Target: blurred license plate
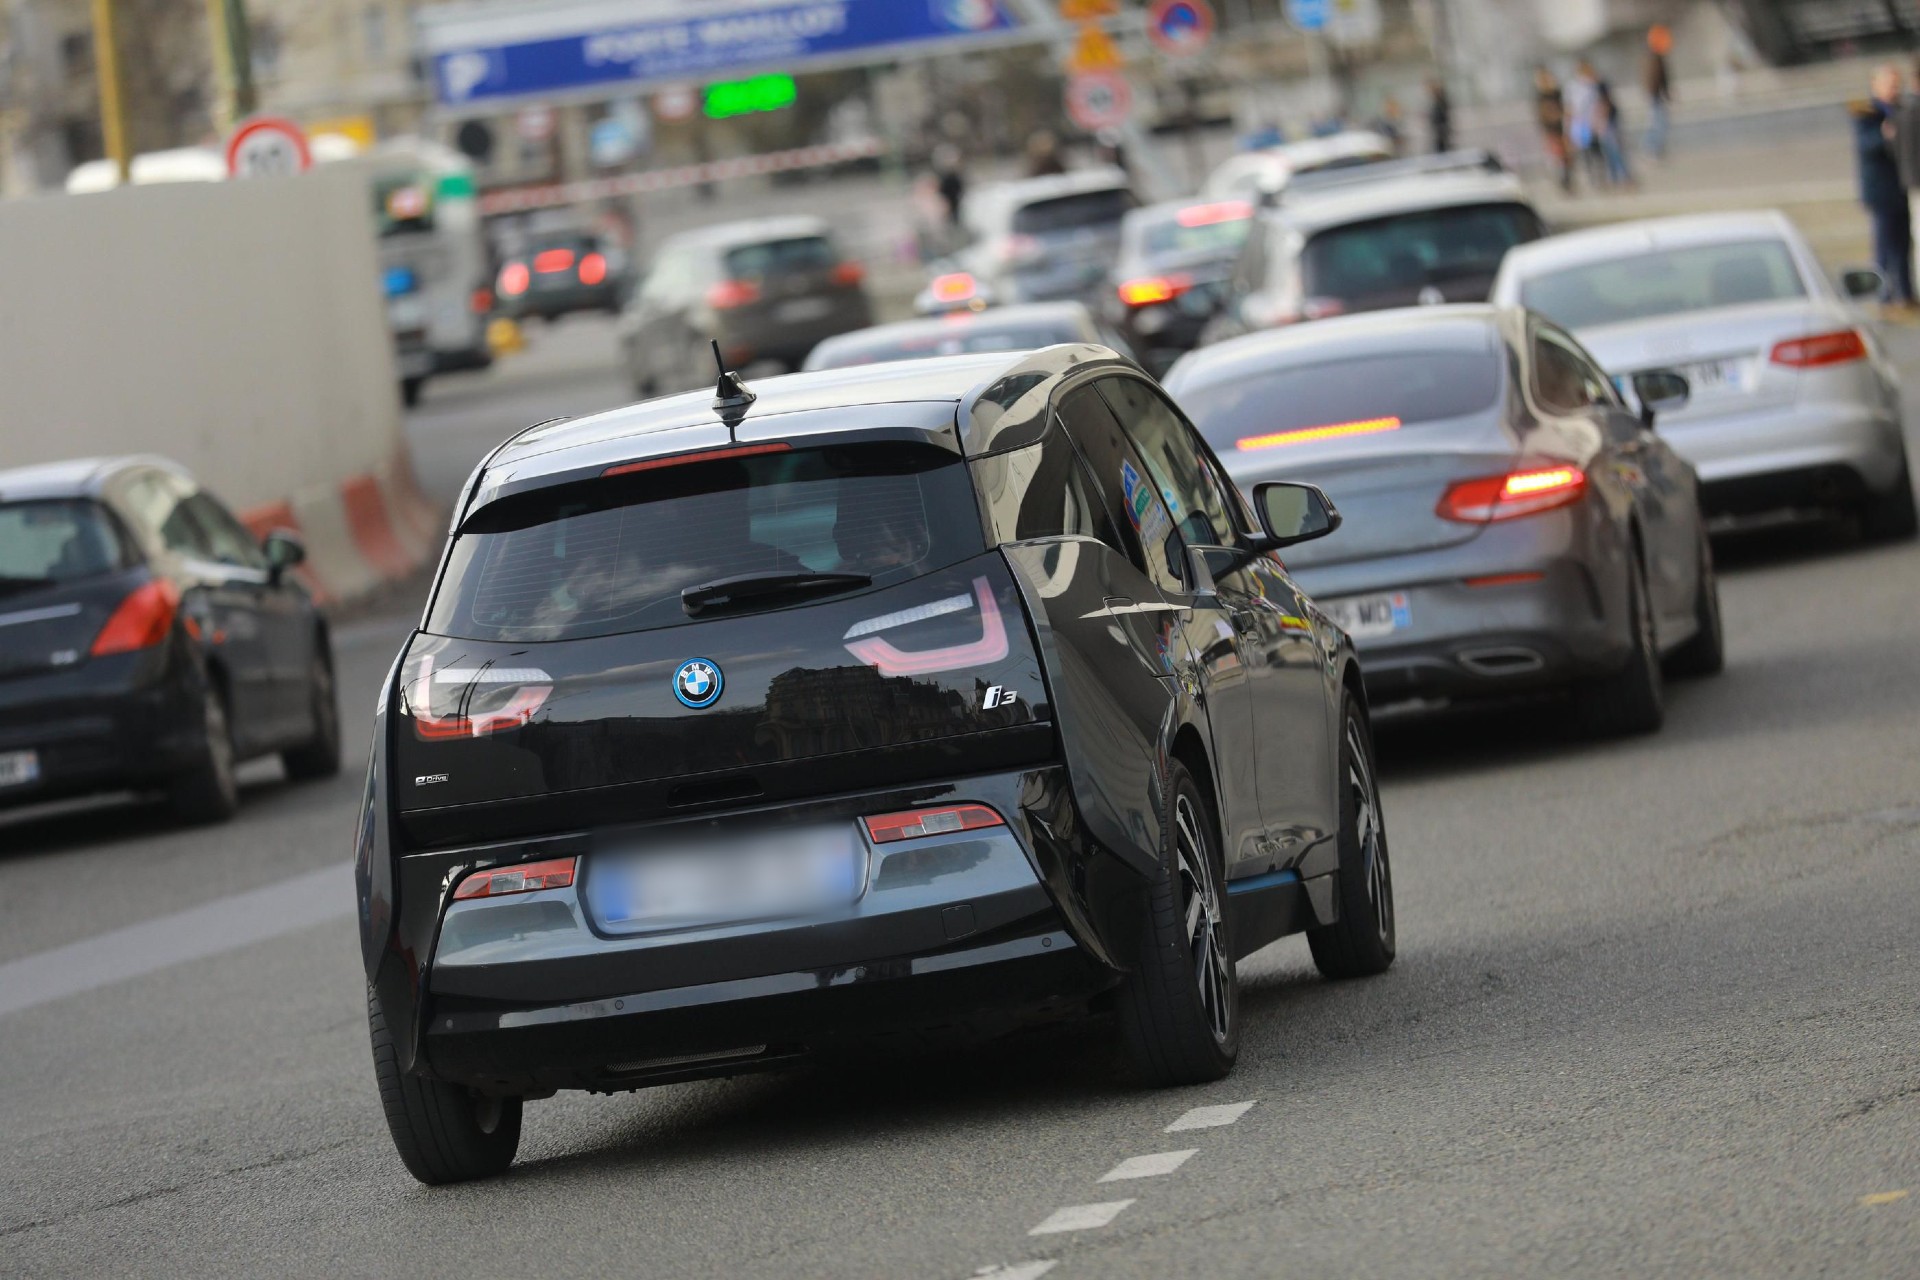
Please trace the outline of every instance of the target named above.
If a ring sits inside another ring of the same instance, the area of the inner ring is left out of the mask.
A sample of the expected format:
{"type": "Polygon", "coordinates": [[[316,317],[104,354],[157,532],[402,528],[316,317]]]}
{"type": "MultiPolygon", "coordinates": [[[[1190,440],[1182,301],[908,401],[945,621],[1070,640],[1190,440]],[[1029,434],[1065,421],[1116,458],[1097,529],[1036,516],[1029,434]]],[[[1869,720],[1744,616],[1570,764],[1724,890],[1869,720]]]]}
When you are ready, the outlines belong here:
{"type": "Polygon", "coordinates": [[[37,781],[40,775],[39,760],[36,751],[0,752],[0,787],[26,785],[37,781]]]}
{"type": "Polygon", "coordinates": [[[1393,592],[1343,598],[1322,602],[1322,609],[1355,640],[1388,635],[1412,625],[1407,595],[1403,592],[1393,592]]]}
{"type": "Polygon", "coordinates": [[[587,882],[587,896],[596,920],[606,927],[625,928],[720,923],[803,915],[857,900],[865,884],[865,852],[848,825],[765,833],[748,839],[690,843],[676,848],[629,854],[615,851],[594,856],[587,882]]]}
{"type": "Polygon", "coordinates": [[[1746,389],[1750,361],[1744,358],[1729,358],[1717,360],[1704,361],[1682,366],[1679,371],[1687,378],[1693,393],[1740,392],[1746,389]]]}
{"type": "Polygon", "coordinates": [[[807,298],[788,302],[781,305],[776,309],[775,318],[778,323],[797,323],[819,319],[827,315],[831,307],[830,300],[822,298],[807,298]]]}

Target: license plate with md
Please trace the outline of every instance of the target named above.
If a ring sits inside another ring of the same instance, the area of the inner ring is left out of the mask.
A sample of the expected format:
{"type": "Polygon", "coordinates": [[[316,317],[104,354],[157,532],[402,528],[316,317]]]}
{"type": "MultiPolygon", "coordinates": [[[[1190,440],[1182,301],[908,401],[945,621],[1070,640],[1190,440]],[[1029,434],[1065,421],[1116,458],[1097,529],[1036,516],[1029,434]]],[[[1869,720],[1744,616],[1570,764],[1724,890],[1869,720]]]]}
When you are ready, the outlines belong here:
{"type": "Polygon", "coordinates": [[[600,927],[620,932],[726,924],[810,915],[853,903],[865,889],[867,868],[866,847],[849,824],[826,827],[806,827],[760,832],[748,837],[700,838],[657,849],[626,851],[615,848],[590,856],[585,890],[590,911],[600,927]]]}
{"type": "Polygon", "coordinates": [[[37,752],[29,750],[0,753],[0,787],[25,786],[38,781],[40,774],[40,765],[37,752]]]}
{"type": "Polygon", "coordinates": [[[1322,602],[1322,609],[1355,640],[1383,637],[1411,626],[1410,604],[1406,592],[1391,592],[1341,598],[1322,602]]]}

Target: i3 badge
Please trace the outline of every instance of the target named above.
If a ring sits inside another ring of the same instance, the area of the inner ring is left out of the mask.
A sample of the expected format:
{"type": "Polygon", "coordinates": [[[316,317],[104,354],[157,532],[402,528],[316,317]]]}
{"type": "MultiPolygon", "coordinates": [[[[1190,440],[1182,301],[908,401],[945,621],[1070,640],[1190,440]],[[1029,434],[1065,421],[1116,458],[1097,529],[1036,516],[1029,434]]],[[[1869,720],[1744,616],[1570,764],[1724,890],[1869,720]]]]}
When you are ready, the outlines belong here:
{"type": "Polygon", "coordinates": [[[718,665],[706,659],[689,659],[678,668],[673,678],[674,695],[683,705],[696,710],[706,709],[718,701],[724,688],[724,677],[718,665]]]}

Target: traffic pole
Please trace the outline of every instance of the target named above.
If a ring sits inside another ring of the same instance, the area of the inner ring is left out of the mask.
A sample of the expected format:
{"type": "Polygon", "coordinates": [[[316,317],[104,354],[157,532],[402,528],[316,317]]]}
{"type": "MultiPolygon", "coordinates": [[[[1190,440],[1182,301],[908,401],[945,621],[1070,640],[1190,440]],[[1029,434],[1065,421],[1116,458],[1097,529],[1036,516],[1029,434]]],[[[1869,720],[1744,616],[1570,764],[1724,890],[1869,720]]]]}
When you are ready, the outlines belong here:
{"type": "Polygon", "coordinates": [[[113,0],[92,0],[91,11],[103,141],[107,156],[115,163],[120,184],[130,182],[130,153],[113,0]]]}
{"type": "Polygon", "coordinates": [[[216,128],[223,134],[229,132],[238,121],[252,114],[258,105],[251,70],[251,52],[247,17],[243,0],[206,0],[207,20],[214,69],[218,92],[214,113],[216,128]]]}

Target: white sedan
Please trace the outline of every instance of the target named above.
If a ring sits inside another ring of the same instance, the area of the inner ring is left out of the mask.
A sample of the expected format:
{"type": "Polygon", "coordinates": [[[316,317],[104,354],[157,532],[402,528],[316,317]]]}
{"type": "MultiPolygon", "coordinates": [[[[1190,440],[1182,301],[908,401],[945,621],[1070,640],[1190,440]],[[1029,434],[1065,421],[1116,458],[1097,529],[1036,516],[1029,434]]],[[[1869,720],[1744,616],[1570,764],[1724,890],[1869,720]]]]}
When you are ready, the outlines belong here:
{"type": "Polygon", "coordinates": [[[1693,395],[1685,408],[1660,414],[1659,430],[1702,476],[1704,508],[1720,527],[1753,519],[1801,515],[1858,515],[1869,536],[1905,539],[1916,532],[1915,496],[1903,433],[1898,374],[1853,301],[1876,292],[1880,279],[1872,272],[1849,272],[1837,289],[1792,223],[1776,211],[1639,220],[1518,245],[1508,253],[1492,290],[1493,302],[1527,306],[1569,329],[1623,388],[1638,371],[1675,368],[1689,379],[1693,395]]]}

